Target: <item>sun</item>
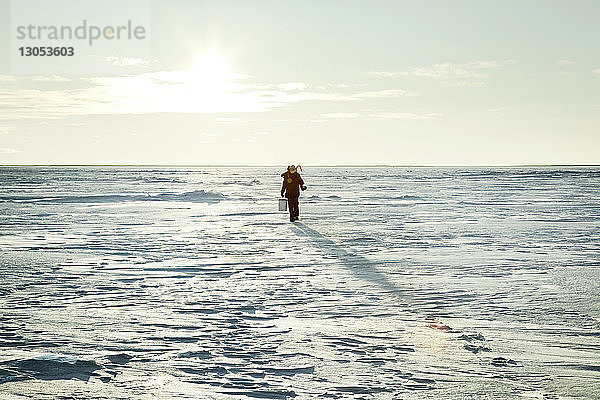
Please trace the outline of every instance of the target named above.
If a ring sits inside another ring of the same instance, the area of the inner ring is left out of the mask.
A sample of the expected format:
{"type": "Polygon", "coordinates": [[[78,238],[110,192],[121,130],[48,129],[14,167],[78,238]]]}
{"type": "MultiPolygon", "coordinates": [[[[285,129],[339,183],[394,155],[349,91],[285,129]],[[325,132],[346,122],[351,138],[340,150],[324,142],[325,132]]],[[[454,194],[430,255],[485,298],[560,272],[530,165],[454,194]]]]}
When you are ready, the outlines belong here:
{"type": "Polygon", "coordinates": [[[185,69],[152,73],[144,77],[143,84],[147,85],[147,90],[139,89],[136,93],[146,93],[142,97],[149,105],[153,105],[162,112],[197,113],[230,112],[242,112],[262,110],[260,103],[255,96],[247,94],[248,84],[243,81],[248,75],[233,72],[229,59],[222,54],[214,51],[208,51],[197,54],[185,69]]]}
{"type": "Polygon", "coordinates": [[[215,53],[204,53],[197,56],[192,67],[188,72],[189,84],[206,94],[221,94],[230,91],[234,86],[232,81],[234,77],[228,62],[225,57],[215,53]]]}

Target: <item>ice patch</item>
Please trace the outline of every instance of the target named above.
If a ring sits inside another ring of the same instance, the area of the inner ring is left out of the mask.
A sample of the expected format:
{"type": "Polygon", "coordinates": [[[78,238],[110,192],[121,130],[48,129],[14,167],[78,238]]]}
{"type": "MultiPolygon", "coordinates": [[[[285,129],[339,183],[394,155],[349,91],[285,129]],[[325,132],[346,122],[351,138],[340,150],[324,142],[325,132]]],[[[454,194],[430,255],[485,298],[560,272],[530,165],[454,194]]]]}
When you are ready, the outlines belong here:
{"type": "Polygon", "coordinates": [[[10,196],[0,197],[0,201],[6,201],[18,203],[51,203],[55,204],[70,203],[113,203],[137,201],[160,201],[216,203],[228,197],[223,194],[212,191],[196,190],[194,191],[179,193],[161,193],[154,195],[146,194],[124,195],[97,195],[75,196],[45,197],[19,196],[10,196]]]}
{"type": "Polygon", "coordinates": [[[31,379],[52,380],[60,380],[75,379],[83,381],[88,381],[91,375],[96,371],[103,368],[94,361],[82,360],[75,357],[69,356],[49,354],[39,356],[27,359],[14,360],[0,363],[0,370],[3,372],[0,375],[0,382],[31,379]]]}
{"type": "Polygon", "coordinates": [[[410,201],[414,201],[425,200],[421,197],[412,195],[402,195],[398,196],[372,196],[364,197],[365,200],[391,200],[410,201]]]}
{"type": "Polygon", "coordinates": [[[72,356],[68,356],[52,354],[46,354],[36,357],[34,357],[33,360],[53,361],[63,363],[74,364],[77,362],[77,358],[72,356]]]}
{"type": "Polygon", "coordinates": [[[177,357],[180,358],[195,358],[204,359],[212,357],[210,351],[200,350],[202,351],[187,351],[179,353],[177,357]]]}
{"type": "Polygon", "coordinates": [[[131,361],[132,358],[133,360],[133,356],[130,355],[125,353],[121,353],[119,354],[115,354],[107,356],[107,357],[112,363],[121,365],[126,364],[131,361]]]}
{"type": "Polygon", "coordinates": [[[489,352],[492,350],[488,347],[478,345],[466,344],[463,347],[464,349],[469,351],[473,353],[474,354],[476,354],[483,351],[484,352],[489,352]]]}
{"type": "Polygon", "coordinates": [[[310,365],[305,366],[291,367],[266,367],[261,369],[266,373],[277,375],[284,375],[307,374],[314,374],[314,366],[310,365]]]}
{"type": "Polygon", "coordinates": [[[186,183],[185,181],[180,179],[174,178],[151,177],[150,177],[146,177],[141,180],[146,183],[186,183]]]}
{"type": "Polygon", "coordinates": [[[233,181],[229,181],[222,183],[225,185],[234,185],[251,186],[260,185],[261,183],[258,179],[254,179],[250,181],[243,181],[239,180],[233,181]]]}
{"type": "Polygon", "coordinates": [[[502,357],[496,357],[492,359],[491,364],[495,366],[517,366],[518,364],[515,360],[502,357]]]}

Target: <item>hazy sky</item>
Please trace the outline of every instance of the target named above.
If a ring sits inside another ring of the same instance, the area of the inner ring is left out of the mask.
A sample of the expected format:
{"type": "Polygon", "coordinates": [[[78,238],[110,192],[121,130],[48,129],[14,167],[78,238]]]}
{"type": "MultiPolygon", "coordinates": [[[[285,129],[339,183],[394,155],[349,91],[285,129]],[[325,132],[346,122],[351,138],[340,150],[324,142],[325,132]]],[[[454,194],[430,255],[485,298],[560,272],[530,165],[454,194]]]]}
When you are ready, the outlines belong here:
{"type": "MultiPolygon", "coordinates": [[[[7,0],[0,0],[2,30],[0,72],[0,164],[291,164],[389,164],[464,165],[600,163],[600,1],[586,1],[399,1],[305,1],[182,1],[149,1],[147,49],[139,54],[111,56],[108,42],[96,48],[99,53],[60,62],[81,63],[79,73],[67,70],[26,75],[14,70],[15,53],[9,38],[15,34],[7,0]]],[[[37,2],[39,15],[55,13],[51,2],[37,2]]],[[[136,20],[136,14],[128,8],[118,18],[136,20]]]]}

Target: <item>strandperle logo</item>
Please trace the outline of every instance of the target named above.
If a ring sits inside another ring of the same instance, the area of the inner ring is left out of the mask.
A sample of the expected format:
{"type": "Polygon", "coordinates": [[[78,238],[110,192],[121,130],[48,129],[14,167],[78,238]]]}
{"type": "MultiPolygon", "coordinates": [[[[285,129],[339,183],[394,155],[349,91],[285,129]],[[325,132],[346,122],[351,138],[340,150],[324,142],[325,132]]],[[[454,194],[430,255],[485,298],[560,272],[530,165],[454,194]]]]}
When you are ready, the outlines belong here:
{"type": "Polygon", "coordinates": [[[152,21],[152,0],[10,0],[10,20],[5,33],[10,37],[10,51],[9,55],[10,73],[20,75],[85,75],[118,74],[126,70],[131,73],[145,70],[151,59],[152,21]]]}
{"type": "Polygon", "coordinates": [[[135,25],[131,20],[127,20],[127,23],[122,25],[110,25],[100,26],[88,24],[88,21],[84,19],[80,25],[73,26],[67,25],[60,26],[48,25],[20,25],[16,27],[16,39],[21,40],[86,40],[91,47],[95,41],[100,40],[142,40],[146,38],[146,28],[141,25],[135,25]]]}

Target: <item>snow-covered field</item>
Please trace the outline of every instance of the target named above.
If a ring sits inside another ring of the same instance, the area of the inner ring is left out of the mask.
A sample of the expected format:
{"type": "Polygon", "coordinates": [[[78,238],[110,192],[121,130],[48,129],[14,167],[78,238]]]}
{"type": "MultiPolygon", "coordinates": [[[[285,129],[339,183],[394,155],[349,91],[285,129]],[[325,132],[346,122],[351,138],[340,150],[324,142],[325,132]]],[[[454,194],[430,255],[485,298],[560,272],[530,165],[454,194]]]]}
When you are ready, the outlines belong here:
{"type": "Polygon", "coordinates": [[[300,221],[291,224],[277,206],[283,168],[177,168],[147,167],[27,168],[0,167],[0,399],[204,399],[283,398],[429,399],[600,398],[600,168],[305,168],[302,174],[308,186],[300,200],[300,221]]]}

